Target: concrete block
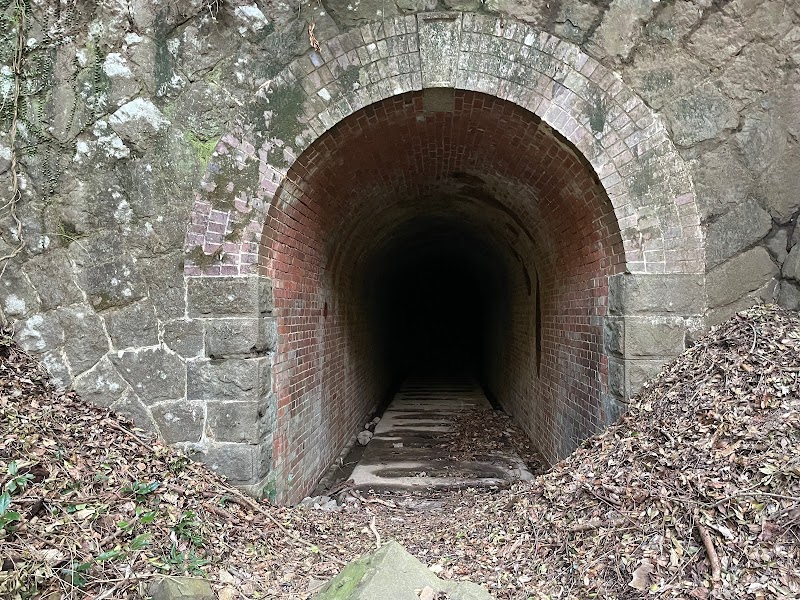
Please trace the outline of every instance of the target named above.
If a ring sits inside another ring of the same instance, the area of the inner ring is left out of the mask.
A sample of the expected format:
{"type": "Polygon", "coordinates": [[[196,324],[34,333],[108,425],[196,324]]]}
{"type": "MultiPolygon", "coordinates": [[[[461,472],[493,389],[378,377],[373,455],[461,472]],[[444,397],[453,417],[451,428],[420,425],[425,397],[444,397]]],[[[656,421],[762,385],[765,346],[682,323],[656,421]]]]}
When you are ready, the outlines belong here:
{"type": "Polygon", "coordinates": [[[703,276],[691,274],[620,274],[609,277],[609,311],[611,315],[652,314],[701,315],[705,308],[705,292],[703,276]]]}

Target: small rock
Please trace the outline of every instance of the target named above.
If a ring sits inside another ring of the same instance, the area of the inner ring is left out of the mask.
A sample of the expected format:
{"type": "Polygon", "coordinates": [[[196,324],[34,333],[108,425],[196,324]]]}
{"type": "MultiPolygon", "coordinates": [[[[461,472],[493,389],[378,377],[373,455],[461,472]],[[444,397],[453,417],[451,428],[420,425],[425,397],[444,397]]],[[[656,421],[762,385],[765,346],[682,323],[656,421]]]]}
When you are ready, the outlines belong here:
{"type": "Polygon", "coordinates": [[[156,581],[150,586],[149,592],[153,600],[216,600],[216,597],[212,590],[208,581],[193,577],[172,576],[168,578],[163,578],[156,581]]]}
{"type": "Polygon", "coordinates": [[[363,446],[367,445],[373,437],[373,433],[366,430],[359,433],[357,437],[358,443],[363,446]]]}

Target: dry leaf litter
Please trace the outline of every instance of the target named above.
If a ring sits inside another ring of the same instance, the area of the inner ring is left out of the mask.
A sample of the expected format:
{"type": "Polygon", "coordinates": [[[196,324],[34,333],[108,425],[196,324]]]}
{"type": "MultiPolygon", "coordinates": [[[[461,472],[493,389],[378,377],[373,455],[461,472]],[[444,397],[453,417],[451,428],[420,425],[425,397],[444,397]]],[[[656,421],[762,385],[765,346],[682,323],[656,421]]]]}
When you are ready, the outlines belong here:
{"type": "Polygon", "coordinates": [[[743,312],[710,332],[670,365],[637,396],[623,419],[537,479],[505,489],[400,494],[363,495],[341,486],[339,511],[276,507],[245,497],[213,473],[159,443],[107,409],[89,407],[73,393],[55,390],[41,367],[5,337],[0,346],[0,508],[0,596],[4,598],[141,598],[153,576],[186,574],[210,579],[220,598],[306,598],[347,561],[393,537],[442,577],[481,582],[497,599],[628,598],[658,597],[759,599],[800,597],[800,317],[776,308],[759,307],[743,312]]]}

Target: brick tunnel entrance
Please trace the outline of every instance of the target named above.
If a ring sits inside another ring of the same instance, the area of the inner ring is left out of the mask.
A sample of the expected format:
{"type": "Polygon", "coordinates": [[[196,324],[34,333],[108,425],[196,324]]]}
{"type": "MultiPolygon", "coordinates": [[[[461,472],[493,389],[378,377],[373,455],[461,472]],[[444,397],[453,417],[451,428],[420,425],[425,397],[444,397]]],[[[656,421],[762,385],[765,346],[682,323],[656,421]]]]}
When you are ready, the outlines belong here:
{"type": "Polygon", "coordinates": [[[262,240],[266,258],[265,273],[272,279],[279,338],[273,373],[279,401],[274,456],[278,472],[290,472],[305,486],[334,459],[349,438],[362,427],[365,416],[406,376],[423,370],[468,371],[480,381],[488,394],[517,419],[547,460],[556,460],[608,421],[602,399],[608,392],[608,369],[603,347],[603,318],[607,310],[608,277],[625,269],[623,247],[611,203],[592,170],[564,140],[532,113],[505,101],[480,93],[441,88],[395,96],[354,113],[322,136],[294,162],[271,208],[262,240]]]}
{"type": "Polygon", "coordinates": [[[704,244],[693,186],[684,163],[658,116],[614,73],[576,47],[523,23],[461,13],[427,13],[368,24],[326,42],[259,87],[228,134],[217,144],[187,229],[185,263],[187,315],[206,328],[204,354],[187,361],[187,401],[215,410],[195,453],[236,483],[280,502],[297,502],[307,494],[372,413],[408,374],[428,369],[469,371],[525,431],[547,461],[556,461],[615,418],[639,385],[685,348],[688,330],[700,328],[705,307],[704,244]]]}

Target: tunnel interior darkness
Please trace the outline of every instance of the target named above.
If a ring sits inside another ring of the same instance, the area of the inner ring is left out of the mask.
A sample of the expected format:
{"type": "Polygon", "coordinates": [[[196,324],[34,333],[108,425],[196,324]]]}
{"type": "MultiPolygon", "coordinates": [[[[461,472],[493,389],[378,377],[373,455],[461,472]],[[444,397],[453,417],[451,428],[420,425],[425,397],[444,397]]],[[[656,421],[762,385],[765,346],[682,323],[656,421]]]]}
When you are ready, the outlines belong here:
{"type": "Polygon", "coordinates": [[[461,376],[486,381],[487,353],[494,337],[508,328],[510,298],[504,260],[490,240],[482,239],[480,232],[459,222],[440,217],[415,218],[399,226],[393,240],[374,256],[366,272],[365,287],[371,345],[379,354],[379,362],[385,366],[387,388],[393,389],[410,376],[442,377],[461,376]]]}
{"type": "Polygon", "coordinates": [[[370,411],[383,402],[403,377],[419,369],[466,370],[477,376],[489,395],[519,422],[548,461],[556,461],[605,424],[602,397],[608,393],[607,361],[603,352],[603,318],[607,308],[608,276],[624,271],[624,256],[617,222],[609,199],[592,170],[572,146],[529,111],[491,96],[459,90],[425,90],[391,97],[352,114],[315,140],[293,163],[269,210],[261,242],[259,272],[272,279],[279,337],[272,373],[279,409],[273,449],[274,472],[301,498],[359,429],[370,411]]]}

